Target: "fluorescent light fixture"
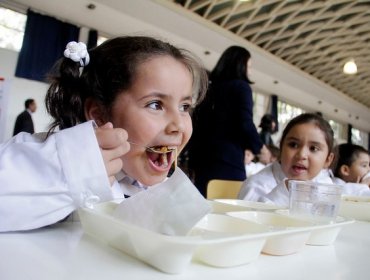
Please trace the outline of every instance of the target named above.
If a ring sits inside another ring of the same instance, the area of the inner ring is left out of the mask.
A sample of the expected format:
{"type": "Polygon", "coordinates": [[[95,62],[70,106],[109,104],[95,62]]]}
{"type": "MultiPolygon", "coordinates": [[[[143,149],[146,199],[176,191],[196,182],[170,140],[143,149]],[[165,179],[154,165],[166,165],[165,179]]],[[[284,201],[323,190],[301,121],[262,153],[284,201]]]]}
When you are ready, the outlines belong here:
{"type": "Polygon", "coordinates": [[[348,61],[344,64],[343,71],[346,74],[356,74],[357,72],[357,66],[354,60],[352,59],[348,61]]]}

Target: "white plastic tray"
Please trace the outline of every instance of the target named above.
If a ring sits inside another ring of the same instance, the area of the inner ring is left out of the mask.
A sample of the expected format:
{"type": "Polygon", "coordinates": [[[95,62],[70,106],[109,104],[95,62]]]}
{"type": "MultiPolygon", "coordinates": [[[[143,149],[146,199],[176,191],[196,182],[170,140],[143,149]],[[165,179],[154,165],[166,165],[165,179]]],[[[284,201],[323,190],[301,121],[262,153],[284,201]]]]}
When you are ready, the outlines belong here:
{"type": "Polygon", "coordinates": [[[164,272],[173,274],[183,272],[192,260],[218,267],[230,267],[249,263],[257,259],[261,252],[274,255],[285,255],[294,253],[300,250],[305,242],[316,245],[327,243],[328,235],[333,239],[333,233],[327,233],[334,228],[339,228],[350,221],[344,220],[333,225],[322,224],[316,225],[303,220],[298,220],[288,216],[286,210],[280,210],[284,214],[262,211],[240,211],[234,212],[233,216],[221,214],[209,214],[196,224],[187,236],[169,236],[150,231],[124,222],[111,215],[118,203],[110,202],[95,204],[93,209],[83,208],[79,210],[80,219],[85,233],[95,237],[103,242],[128,254],[164,272]],[[247,212],[253,213],[247,216],[247,212]]]}
{"type": "Polygon", "coordinates": [[[285,209],[282,207],[266,203],[249,201],[234,199],[216,199],[211,201],[212,211],[214,213],[223,213],[237,211],[257,210],[260,211],[274,211],[280,209],[285,209]]]}
{"type": "MultiPolygon", "coordinates": [[[[335,223],[330,222],[326,223],[321,222],[317,224],[317,221],[312,220],[305,220],[313,224],[312,230],[310,235],[306,243],[308,245],[324,246],[333,244],[337,237],[343,226],[350,224],[354,222],[354,220],[338,216],[336,219],[335,223]]],[[[290,215],[288,210],[277,210],[276,213],[286,216],[296,218],[296,217],[290,215]]]]}
{"type": "Polygon", "coordinates": [[[358,220],[366,221],[370,221],[370,197],[360,196],[342,196],[342,199],[339,210],[339,215],[344,217],[351,218],[358,220]]]}
{"type": "Polygon", "coordinates": [[[258,257],[268,236],[281,234],[281,232],[272,232],[265,226],[223,215],[209,214],[195,226],[188,236],[168,236],[156,233],[124,222],[115,218],[111,214],[117,205],[114,201],[94,205],[94,209],[85,208],[78,210],[83,228],[86,233],[99,239],[107,244],[143,261],[160,270],[167,273],[181,273],[188,265],[192,259],[214,266],[225,267],[249,263],[258,257]]]}

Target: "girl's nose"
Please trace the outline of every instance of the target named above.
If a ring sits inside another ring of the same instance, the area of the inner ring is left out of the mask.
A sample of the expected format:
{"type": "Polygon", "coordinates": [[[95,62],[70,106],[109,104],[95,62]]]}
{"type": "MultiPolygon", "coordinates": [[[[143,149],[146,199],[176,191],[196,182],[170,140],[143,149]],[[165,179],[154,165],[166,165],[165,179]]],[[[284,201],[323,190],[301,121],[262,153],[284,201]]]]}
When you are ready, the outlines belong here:
{"type": "Polygon", "coordinates": [[[169,122],[166,128],[166,132],[170,134],[179,133],[180,133],[184,131],[185,125],[183,117],[182,117],[180,112],[172,112],[168,117],[169,122]]]}
{"type": "Polygon", "coordinates": [[[301,147],[298,151],[296,155],[298,158],[302,159],[306,159],[308,155],[308,149],[305,147],[301,147]]]}

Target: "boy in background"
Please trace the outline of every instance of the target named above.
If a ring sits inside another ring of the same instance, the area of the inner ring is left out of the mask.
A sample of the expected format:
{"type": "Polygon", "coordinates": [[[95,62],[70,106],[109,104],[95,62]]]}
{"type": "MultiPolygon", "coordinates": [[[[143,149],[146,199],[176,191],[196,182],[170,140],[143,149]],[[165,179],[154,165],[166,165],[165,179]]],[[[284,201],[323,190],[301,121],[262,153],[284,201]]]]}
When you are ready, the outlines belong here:
{"type": "Polygon", "coordinates": [[[361,146],[353,144],[345,143],[337,146],[336,151],[337,160],[333,168],[334,175],[340,184],[339,179],[347,183],[351,183],[364,184],[370,187],[370,177],[369,154],[367,150],[361,146]]]}
{"type": "Polygon", "coordinates": [[[265,164],[263,164],[259,162],[255,162],[255,156],[251,150],[247,149],[245,151],[245,155],[244,160],[247,178],[254,174],[258,173],[259,171],[265,167],[265,164]]]}

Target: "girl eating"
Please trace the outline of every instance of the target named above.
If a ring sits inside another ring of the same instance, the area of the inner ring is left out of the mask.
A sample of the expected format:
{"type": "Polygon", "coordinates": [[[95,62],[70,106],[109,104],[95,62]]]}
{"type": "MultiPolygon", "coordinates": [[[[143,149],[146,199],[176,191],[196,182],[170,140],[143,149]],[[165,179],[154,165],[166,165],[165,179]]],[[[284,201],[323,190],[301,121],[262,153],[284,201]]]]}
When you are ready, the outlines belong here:
{"type": "Polygon", "coordinates": [[[171,166],[176,159],[176,151],[180,153],[191,136],[192,128],[190,113],[191,107],[202,98],[207,86],[207,76],[205,70],[189,52],[177,48],[168,43],[150,37],[128,36],[109,40],[88,52],[84,44],[73,42],[68,44],[63,57],[57,64],[51,75],[51,84],[46,97],[46,108],[54,120],[47,136],[21,133],[0,146],[0,216],[5,218],[0,222],[0,231],[25,230],[37,228],[58,222],[66,217],[77,208],[91,202],[101,202],[133,195],[137,192],[164,181],[167,177],[171,166]]]}

